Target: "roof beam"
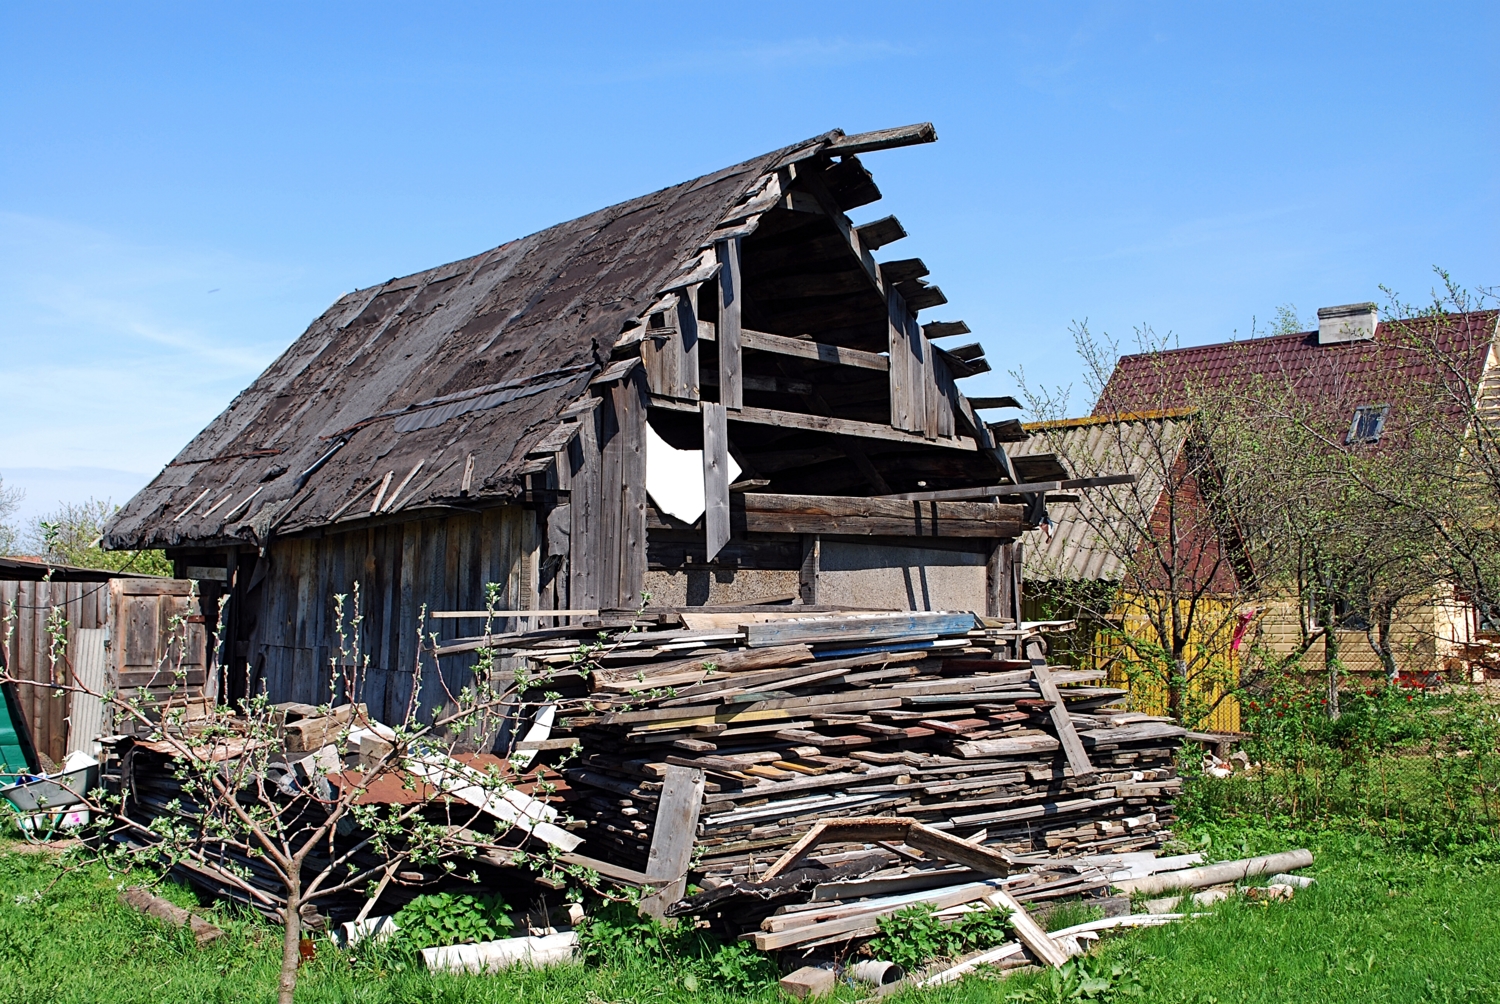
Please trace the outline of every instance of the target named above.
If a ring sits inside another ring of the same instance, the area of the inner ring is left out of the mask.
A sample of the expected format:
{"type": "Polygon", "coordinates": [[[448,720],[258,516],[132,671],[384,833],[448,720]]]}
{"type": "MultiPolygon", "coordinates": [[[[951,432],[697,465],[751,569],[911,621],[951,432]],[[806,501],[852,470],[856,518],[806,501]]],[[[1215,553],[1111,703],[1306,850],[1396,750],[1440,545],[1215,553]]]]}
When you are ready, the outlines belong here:
{"type": "MultiPolygon", "coordinates": [[[[828,433],[832,434],[973,452],[978,448],[973,440],[965,437],[941,437],[930,440],[920,433],[913,434],[875,423],[747,406],[736,412],[730,412],[727,419],[731,423],[741,423],[828,433]]],[[[652,394],[650,401],[651,406],[669,410],[698,413],[698,405],[652,394]]],[[[1014,491],[1014,486],[1007,486],[1006,491],[1014,491]]]]}
{"type": "MultiPolygon", "coordinates": [[[[793,338],[742,328],[740,332],[740,346],[742,350],[753,350],[827,363],[880,371],[889,370],[889,359],[884,355],[808,340],[793,338]]],[[[700,321],[698,327],[700,340],[713,342],[717,338],[713,323],[700,321]]]]}
{"type": "Polygon", "coordinates": [[[994,497],[1003,497],[1071,489],[1084,489],[1136,483],[1135,475],[1126,474],[1091,478],[1060,480],[934,491],[896,494],[882,497],[894,500],[915,501],[967,500],[994,497]]]}
{"type": "Polygon", "coordinates": [[[937,137],[933,123],[928,122],[886,129],[845,136],[830,143],[823,152],[832,155],[847,155],[935,142],[937,137]]]}

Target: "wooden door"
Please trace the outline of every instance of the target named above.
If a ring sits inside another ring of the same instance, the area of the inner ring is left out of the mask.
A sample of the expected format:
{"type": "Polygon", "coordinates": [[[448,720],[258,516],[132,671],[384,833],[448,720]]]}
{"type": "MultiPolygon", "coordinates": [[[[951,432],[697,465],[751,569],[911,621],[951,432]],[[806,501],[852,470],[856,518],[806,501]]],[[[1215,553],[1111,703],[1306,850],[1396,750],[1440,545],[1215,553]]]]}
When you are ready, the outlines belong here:
{"type": "MultiPolygon", "coordinates": [[[[204,706],[208,664],[205,629],[193,580],[119,578],[110,581],[111,631],[109,662],[109,685],[125,700],[138,699],[154,718],[168,707],[188,707],[190,716],[204,706]]],[[[131,735],[146,729],[117,709],[114,724],[116,731],[131,735]]]]}

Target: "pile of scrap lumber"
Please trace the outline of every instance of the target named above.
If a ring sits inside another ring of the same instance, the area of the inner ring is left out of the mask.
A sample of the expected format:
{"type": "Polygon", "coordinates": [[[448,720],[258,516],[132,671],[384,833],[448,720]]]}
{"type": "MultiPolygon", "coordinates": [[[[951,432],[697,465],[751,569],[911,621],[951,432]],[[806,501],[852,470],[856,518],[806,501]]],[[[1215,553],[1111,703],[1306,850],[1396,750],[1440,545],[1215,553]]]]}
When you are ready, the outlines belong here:
{"type": "MultiPolygon", "coordinates": [[[[685,615],[688,631],[634,631],[589,654],[588,697],[571,701],[560,719],[580,748],[567,770],[569,807],[590,856],[657,878],[684,878],[707,889],[757,878],[815,822],[839,817],[898,816],[1007,853],[1114,854],[1159,846],[1171,817],[1170,799],[1178,787],[1173,758],[1183,730],[1163,720],[1122,710],[1126,691],[1093,685],[1103,674],[1048,667],[1043,660],[1014,658],[1020,639],[1014,625],[990,625],[966,612],[801,613],[791,610],[779,617],[718,614],[708,619],[685,615]],[[690,875],[671,874],[689,860],[690,875]]],[[[508,650],[531,660],[537,673],[578,667],[579,642],[561,636],[546,647],[508,650]]]]}

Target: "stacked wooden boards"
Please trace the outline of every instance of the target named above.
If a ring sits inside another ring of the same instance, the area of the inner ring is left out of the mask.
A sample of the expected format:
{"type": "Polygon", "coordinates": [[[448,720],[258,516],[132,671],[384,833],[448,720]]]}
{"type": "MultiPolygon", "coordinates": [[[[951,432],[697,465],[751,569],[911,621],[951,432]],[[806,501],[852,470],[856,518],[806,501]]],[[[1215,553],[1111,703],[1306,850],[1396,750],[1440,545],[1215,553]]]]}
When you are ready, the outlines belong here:
{"type": "Polygon", "coordinates": [[[706,887],[753,878],[815,822],[845,816],[897,815],[1014,852],[1114,853],[1154,847],[1162,841],[1177,783],[1173,760],[1181,728],[1116,708],[1127,692],[1089,685],[1100,676],[1009,658],[1015,633],[984,627],[968,613],[863,613],[792,618],[679,634],[644,658],[621,659],[633,646],[591,652],[589,712],[570,719],[579,752],[566,774],[571,815],[582,823],[588,854],[637,870],[648,866],[663,778],[672,766],[701,769],[706,783],[696,826],[692,881],[706,887]]]}

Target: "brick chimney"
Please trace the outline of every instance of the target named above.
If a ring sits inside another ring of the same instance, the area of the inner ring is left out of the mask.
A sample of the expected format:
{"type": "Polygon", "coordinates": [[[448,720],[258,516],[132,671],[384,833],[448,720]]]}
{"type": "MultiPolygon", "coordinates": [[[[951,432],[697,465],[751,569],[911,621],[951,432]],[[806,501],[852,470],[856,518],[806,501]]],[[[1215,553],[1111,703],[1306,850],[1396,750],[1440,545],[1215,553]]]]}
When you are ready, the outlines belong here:
{"type": "Polygon", "coordinates": [[[1319,308],[1317,312],[1319,322],[1318,335],[1318,345],[1325,345],[1369,340],[1374,337],[1378,316],[1377,305],[1371,302],[1319,308]]]}

